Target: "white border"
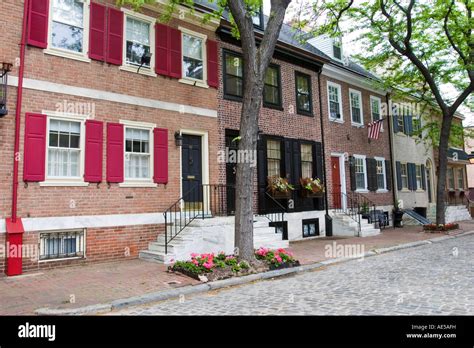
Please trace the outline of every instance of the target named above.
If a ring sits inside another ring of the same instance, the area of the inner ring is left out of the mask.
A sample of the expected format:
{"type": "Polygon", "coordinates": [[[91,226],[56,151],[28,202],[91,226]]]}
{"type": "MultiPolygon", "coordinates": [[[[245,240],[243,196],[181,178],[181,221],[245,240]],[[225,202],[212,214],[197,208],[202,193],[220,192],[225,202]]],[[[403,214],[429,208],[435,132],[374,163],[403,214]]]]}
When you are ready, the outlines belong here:
{"type": "Polygon", "coordinates": [[[334,82],[328,80],[327,83],[327,109],[329,120],[332,122],[340,123],[344,123],[343,107],[342,98],[342,90],[341,85],[338,84],[334,82]],[[330,86],[334,87],[338,89],[338,94],[340,113],[340,119],[332,118],[330,112],[330,97],[329,88],[330,86]]]}
{"type": "Polygon", "coordinates": [[[122,64],[119,68],[121,70],[153,77],[157,77],[157,74],[155,72],[155,27],[156,19],[152,17],[139,13],[130,10],[125,8],[121,8],[121,10],[124,14],[123,37],[122,64]],[[140,68],[140,72],[137,65],[127,64],[126,54],[127,17],[130,17],[143,22],[150,24],[149,28],[150,50],[151,57],[150,62],[150,67],[146,67],[144,66],[140,68]]]}
{"type": "Polygon", "coordinates": [[[143,122],[132,121],[124,120],[120,120],[119,123],[124,125],[123,130],[124,142],[123,146],[124,166],[124,181],[121,183],[119,183],[119,187],[156,187],[159,185],[153,182],[154,172],[154,137],[153,130],[156,126],[156,124],[143,122]],[[149,171],[150,177],[146,179],[127,179],[125,176],[125,161],[126,153],[125,149],[126,143],[125,139],[126,129],[128,128],[140,129],[149,131],[149,146],[150,150],[149,171]]]}
{"type": "MultiPolygon", "coordinates": [[[[358,189],[356,183],[356,188],[355,192],[366,193],[370,192],[368,191],[367,172],[367,165],[366,160],[367,156],[365,155],[352,154],[355,159],[362,159],[363,164],[364,168],[364,173],[365,189],[358,189]]],[[[354,163],[354,171],[355,175],[357,175],[356,168],[356,163],[354,163]]],[[[356,182],[357,184],[357,179],[356,182]]]]}
{"type": "Polygon", "coordinates": [[[181,55],[182,77],[179,82],[196,86],[204,88],[209,88],[207,81],[208,74],[207,73],[207,35],[193,31],[181,26],[177,27],[181,32],[181,55]],[[184,56],[184,42],[183,35],[193,36],[202,40],[202,48],[203,70],[203,79],[201,80],[196,79],[184,76],[183,58],[184,56]]]}
{"type": "Polygon", "coordinates": [[[362,94],[361,91],[355,89],[349,88],[349,104],[350,108],[351,124],[354,126],[360,127],[364,125],[364,121],[363,104],[362,94]],[[351,94],[355,94],[359,96],[360,112],[361,121],[360,123],[356,122],[354,122],[353,117],[353,109],[352,105],[351,94]]]}
{"type": "Polygon", "coordinates": [[[52,32],[53,12],[53,1],[49,1],[48,33],[48,45],[46,49],[42,49],[44,53],[70,59],[72,59],[88,63],[92,60],[88,57],[89,45],[89,40],[90,22],[89,18],[90,12],[90,0],[82,0],[84,5],[83,20],[83,43],[82,41],[83,52],[80,53],[60,48],[56,48],[52,46],[52,38],[53,30],[52,32]]]}
{"type": "MultiPolygon", "coordinates": [[[[61,84],[40,80],[25,78],[23,87],[26,89],[36,90],[46,92],[56,93],[62,95],[69,95],[99,100],[107,101],[136,106],[140,106],[177,112],[184,114],[192,114],[198,116],[217,118],[217,112],[216,110],[162,101],[154,99],[150,99],[111,92],[61,84]]],[[[8,83],[9,86],[18,87],[18,76],[9,76],[8,83]]]]}

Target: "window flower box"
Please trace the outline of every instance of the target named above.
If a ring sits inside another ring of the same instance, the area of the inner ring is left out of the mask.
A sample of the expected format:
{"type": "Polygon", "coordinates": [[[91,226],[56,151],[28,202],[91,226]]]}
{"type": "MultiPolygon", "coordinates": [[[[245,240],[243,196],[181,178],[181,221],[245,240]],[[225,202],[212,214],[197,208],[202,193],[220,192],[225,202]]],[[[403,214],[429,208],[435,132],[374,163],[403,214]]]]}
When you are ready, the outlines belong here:
{"type": "Polygon", "coordinates": [[[312,178],[300,178],[301,190],[301,194],[303,198],[319,198],[323,197],[324,193],[324,187],[319,178],[314,179],[312,178]]]}
{"type": "Polygon", "coordinates": [[[288,179],[276,176],[266,178],[268,183],[267,188],[268,192],[276,199],[290,199],[292,195],[292,191],[294,190],[294,186],[288,182],[288,179]]]}

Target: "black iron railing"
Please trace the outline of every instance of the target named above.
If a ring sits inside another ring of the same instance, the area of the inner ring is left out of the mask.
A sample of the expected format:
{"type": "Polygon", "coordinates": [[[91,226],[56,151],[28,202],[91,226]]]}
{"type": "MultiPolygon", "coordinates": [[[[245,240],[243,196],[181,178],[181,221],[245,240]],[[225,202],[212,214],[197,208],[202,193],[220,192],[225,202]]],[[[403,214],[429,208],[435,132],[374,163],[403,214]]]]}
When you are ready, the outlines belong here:
{"type": "Polygon", "coordinates": [[[273,197],[267,192],[265,192],[265,198],[267,201],[265,205],[267,207],[267,211],[264,216],[272,223],[275,224],[285,221],[284,218],[285,214],[287,211],[287,209],[273,197]]]}
{"type": "Polygon", "coordinates": [[[445,199],[446,207],[449,206],[464,206],[468,207],[469,205],[469,199],[466,193],[467,192],[456,190],[450,190],[445,192],[445,199]]]}
{"type": "Polygon", "coordinates": [[[334,192],[331,194],[332,198],[332,210],[336,213],[343,214],[347,216],[357,223],[357,233],[359,237],[361,228],[361,220],[359,200],[354,195],[341,192],[334,192]]]}
{"type": "Polygon", "coordinates": [[[368,222],[374,224],[374,228],[377,228],[378,221],[379,221],[375,203],[368,198],[362,194],[355,192],[351,192],[350,195],[357,202],[359,213],[364,218],[368,219],[368,222]]]}
{"type": "Polygon", "coordinates": [[[216,184],[208,184],[200,185],[196,185],[175,202],[164,212],[165,224],[165,253],[167,254],[169,243],[175,238],[190,224],[197,219],[203,219],[211,217],[232,215],[233,213],[229,207],[233,205],[228,203],[235,199],[235,186],[216,184]]]}

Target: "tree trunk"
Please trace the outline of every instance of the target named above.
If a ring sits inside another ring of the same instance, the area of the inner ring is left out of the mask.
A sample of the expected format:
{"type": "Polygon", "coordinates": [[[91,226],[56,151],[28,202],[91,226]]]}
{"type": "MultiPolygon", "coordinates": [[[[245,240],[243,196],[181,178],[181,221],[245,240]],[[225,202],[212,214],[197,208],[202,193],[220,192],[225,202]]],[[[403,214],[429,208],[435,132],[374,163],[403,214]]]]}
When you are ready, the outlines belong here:
{"type": "MultiPolygon", "coordinates": [[[[245,162],[237,164],[236,179],[236,204],[235,227],[235,243],[236,251],[239,259],[254,262],[253,227],[254,179],[255,169],[249,160],[245,162]]],[[[249,92],[245,94],[242,109],[240,131],[239,151],[246,151],[255,155],[257,148],[258,126],[258,117],[262,100],[263,87],[261,82],[253,81],[249,81],[249,92]]]]}
{"type": "Polygon", "coordinates": [[[436,204],[436,224],[445,224],[445,193],[447,172],[448,154],[449,138],[451,126],[452,121],[454,114],[443,114],[440,136],[440,139],[438,153],[438,170],[437,181],[436,204]]]}

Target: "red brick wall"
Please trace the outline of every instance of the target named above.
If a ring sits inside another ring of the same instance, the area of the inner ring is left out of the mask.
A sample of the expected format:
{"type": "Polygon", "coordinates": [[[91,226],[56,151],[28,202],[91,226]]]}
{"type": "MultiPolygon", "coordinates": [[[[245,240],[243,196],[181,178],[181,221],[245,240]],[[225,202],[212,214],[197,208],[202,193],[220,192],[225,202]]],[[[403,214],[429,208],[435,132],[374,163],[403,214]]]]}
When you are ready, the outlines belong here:
{"type": "MultiPolygon", "coordinates": [[[[23,217],[35,217],[110,214],[145,213],[160,212],[169,207],[180,196],[180,148],[175,145],[174,132],[181,129],[192,129],[209,133],[210,182],[217,182],[217,118],[201,116],[100,100],[46,92],[24,89],[21,122],[20,153],[23,151],[25,112],[55,111],[57,103],[69,102],[94,103],[96,119],[105,122],[117,122],[127,120],[154,123],[159,127],[168,129],[169,163],[169,183],[155,188],[122,188],[115,184],[108,186],[106,182],[106,138],[104,129],[103,181],[99,186],[92,184],[87,187],[42,187],[37,183],[30,183],[25,187],[22,182],[23,160],[19,166],[19,179],[18,216],[23,217]],[[75,200],[76,208],[70,209],[70,200],[75,200]]],[[[117,93],[215,110],[217,109],[217,90],[213,88],[201,88],[181,83],[176,79],[161,76],[155,77],[145,76],[121,70],[117,66],[95,61],[87,63],[46,54],[42,49],[27,46],[25,62],[25,77],[73,86],[117,93]]],[[[0,120],[0,212],[1,219],[11,215],[11,196],[16,88],[9,86],[8,97],[9,115],[0,120]]],[[[0,24],[3,36],[0,51],[0,61],[14,62],[19,55],[19,44],[21,36],[21,23],[23,12],[23,1],[7,0],[2,7],[2,20],[0,24]]],[[[215,39],[214,32],[186,22],[179,22],[174,19],[168,24],[174,27],[179,25],[207,35],[211,39],[215,39]]],[[[159,14],[144,8],[143,13],[157,17],[159,14]]],[[[18,76],[18,68],[14,67],[11,76],[18,76]]],[[[114,0],[98,2],[114,4],[114,0]]]]}
{"type": "MultiPolygon", "coordinates": [[[[164,225],[120,226],[109,228],[101,228],[87,229],[86,234],[86,258],[78,259],[70,259],[38,262],[37,259],[31,259],[27,257],[23,257],[23,271],[24,273],[53,268],[65,267],[71,265],[118,260],[134,259],[138,257],[138,252],[148,248],[148,242],[156,241],[158,234],[164,233],[164,225]]],[[[38,248],[40,232],[26,232],[23,237],[23,245],[33,248],[38,248]]],[[[0,277],[5,271],[5,255],[0,255],[0,277]]],[[[0,234],[0,244],[5,245],[5,234],[0,234]]]]}
{"type": "MultiPolygon", "coordinates": [[[[279,110],[262,106],[260,113],[258,124],[262,134],[280,136],[289,138],[302,139],[314,141],[321,141],[320,119],[319,115],[318,76],[316,72],[304,68],[281,60],[273,59],[272,63],[280,66],[281,79],[282,85],[282,104],[283,110],[279,110]],[[313,117],[304,116],[296,113],[295,76],[295,70],[311,76],[312,88],[313,117]],[[290,105],[293,106],[294,113],[290,115],[290,105]]],[[[240,130],[241,102],[224,99],[222,72],[223,47],[231,51],[240,52],[240,48],[236,46],[221,41],[221,48],[219,51],[220,71],[220,84],[218,93],[219,103],[218,109],[219,127],[219,150],[225,150],[225,129],[229,129],[240,130]]],[[[221,164],[219,168],[219,177],[220,183],[226,183],[225,164],[221,164]]],[[[257,168],[255,168],[254,183],[254,207],[257,208],[257,168]]]]}
{"type": "MultiPolygon", "coordinates": [[[[325,136],[326,158],[326,165],[328,181],[328,193],[333,191],[331,176],[331,153],[348,153],[348,155],[365,155],[369,158],[380,157],[390,160],[390,154],[389,131],[387,120],[383,123],[384,131],[380,133],[380,139],[368,141],[368,133],[367,124],[371,122],[370,103],[370,96],[372,95],[381,98],[381,102],[385,103],[385,96],[354,86],[343,81],[338,80],[321,75],[321,94],[323,110],[323,121],[325,136]],[[328,80],[341,85],[344,124],[333,122],[329,120],[328,108],[327,83],[328,80]],[[357,90],[362,93],[362,101],[364,128],[359,128],[351,125],[351,120],[349,96],[349,88],[357,90]]],[[[391,205],[393,200],[391,191],[386,193],[377,193],[371,192],[362,194],[378,205],[391,205]]],[[[346,185],[347,192],[350,192],[350,182],[349,163],[345,162],[346,185]]]]}

